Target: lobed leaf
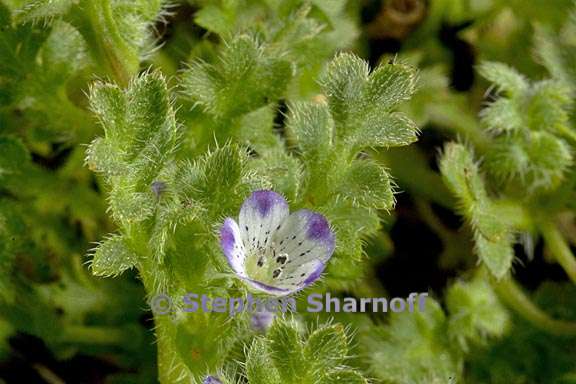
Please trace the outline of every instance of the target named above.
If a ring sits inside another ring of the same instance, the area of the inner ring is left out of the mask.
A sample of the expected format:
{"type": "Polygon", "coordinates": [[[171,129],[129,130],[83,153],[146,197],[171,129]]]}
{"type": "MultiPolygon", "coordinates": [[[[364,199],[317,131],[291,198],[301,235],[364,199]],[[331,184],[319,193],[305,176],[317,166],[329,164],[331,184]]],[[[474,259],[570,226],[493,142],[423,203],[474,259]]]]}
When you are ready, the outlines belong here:
{"type": "Polygon", "coordinates": [[[525,77],[513,68],[505,64],[497,62],[483,62],[478,68],[478,72],[485,78],[496,85],[500,91],[504,92],[507,96],[518,96],[525,92],[529,87],[529,83],[525,77]]]}
{"type": "Polygon", "coordinates": [[[394,197],[390,178],[387,172],[383,167],[372,161],[368,160],[355,160],[345,172],[336,190],[340,195],[357,205],[370,208],[383,209],[391,209],[394,204],[394,197]]]}
{"type": "Polygon", "coordinates": [[[246,376],[250,384],[278,384],[282,383],[279,373],[274,366],[269,354],[267,344],[260,338],[255,338],[252,342],[246,358],[246,376]]]}
{"type": "Polygon", "coordinates": [[[348,352],[348,342],[345,329],[341,324],[338,323],[333,325],[320,327],[310,334],[304,346],[304,355],[308,362],[312,362],[316,369],[320,371],[326,371],[343,364],[348,352]]]}
{"type": "Polygon", "coordinates": [[[508,313],[499,301],[495,293],[488,282],[480,278],[476,278],[469,282],[458,281],[449,288],[446,295],[446,305],[450,315],[448,327],[448,334],[459,344],[463,351],[468,351],[471,344],[484,344],[488,337],[500,337],[507,331],[510,325],[510,318],[508,313]]]}
{"type": "Polygon", "coordinates": [[[334,123],[332,119],[327,105],[323,103],[309,103],[297,102],[291,104],[287,122],[287,128],[294,136],[305,157],[312,159],[317,159],[329,151],[332,145],[333,137],[334,123]]]}
{"type": "Polygon", "coordinates": [[[298,378],[306,375],[308,362],[304,356],[304,352],[298,331],[295,324],[288,321],[280,321],[276,320],[268,331],[267,337],[269,340],[269,346],[271,353],[271,358],[280,375],[283,379],[293,383],[299,382],[298,378]]]}
{"type": "Polygon", "coordinates": [[[113,235],[99,244],[95,250],[91,264],[92,273],[97,276],[110,277],[120,275],[122,272],[135,266],[137,262],[137,256],[128,248],[122,235],[113,235]]]}

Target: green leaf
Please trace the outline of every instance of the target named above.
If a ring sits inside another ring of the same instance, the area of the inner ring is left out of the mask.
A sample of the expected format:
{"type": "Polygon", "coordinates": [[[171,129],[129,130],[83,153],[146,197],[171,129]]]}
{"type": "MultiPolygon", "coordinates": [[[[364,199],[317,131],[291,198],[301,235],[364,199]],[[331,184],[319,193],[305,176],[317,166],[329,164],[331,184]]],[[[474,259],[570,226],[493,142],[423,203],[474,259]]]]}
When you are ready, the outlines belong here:
{"type": "Polygon", "coordinates": [[[314,364],[317,369],[324,371],[343,364],[348,352],[348,343],[345,329],[343,325],[338,323],[333,325],[320,327],[313,332],[307,339],[304,349],[304,355],[306,359],[314,364]]]}
{"type": "Polygon", "coordinates": [[[209,31],[216,33],[222,36],[226,36],[232,29],[235,23],[235,15],[232,9],[225,9],[212,4],[209,4],[204,7],[195,13],[194,18],[195,23],[209,31]]]}
{"type": "Polygon", "coordinates": [[[480,117],[484,125],[490,130],[497,134],[499,133],[506,132],[517,131],[525,128],[525,120],[521,112],[521,108],[512,100],[504,98],[501,98],[490,104],[480,112],[480,117]]]}
{"type": "Polygon", "coordinates": [[[532,188],[555,189],[564,179],[567,171],[573,163],[573,156],[570,148],[565,141],[546,132],[536,132],[531,135],[530,140],[527,144],[526,151],[530,159],[530,164],[529,184],[532,188]]]}
{"type": "Polygon", "coordinates": [[[215,221],[236,211],[251,190],[251,183],[253,176],[247,165],[249,160],[245,151],[232,144],[228,144],[211,152],[206,153],[196,164],[199,174],[191,169],[189,175],[192,179],[197,178],[195,182],[186,188],[190,193],[187,198],[197,202],[207,209],[206,216],[215,221]]]}
{"type": "Polygon", "coordinates": [[[477,201],[482,201],[487,198],[484,183],[479,173],[478,166],[474,161],[472,153],[464,145],[455,143],[448,143],[445,147],[440,160],[440,169],[443,177],[447,185],[452,191],[461,201],[465,209],[466,209],[477,201]]]}
{"type": "Polygon", "coordinates": [[[114,146],[111,140],[107,140],[103,138],[96,138],[89,146],[86,152],[86,163],[92,171],[101,172],[107,177],[119,176],[128,174],[128,163],[122,160],[120,151],[114,146]]]}
{"type": "Polygon", "coordinates": [[[197,62],[193,63],[186,71],[183,76],[183,82],[184,94],[193,102],[203,108],[206,112],[221,118],[232,118],[253,111],[279,99],[283,94],[292,75],[292,69],[289,62],[273,56],[266,50],[266,46],[260,43],[255,39],[246,35],[240,35],[232,40],[223,48],[218,62],[214,65],[197,62]]]}
{"type": "Polygon", "coordinates": [[[363,239],[376,233],[380,226],[380,219],[375,210],[367,208],[353,206],[350,202],[338,199],[323,209],[329,221],[334,228],[336,233],[337,245],[336,251],[337,255],[336,260],[332,260],[329,267],[332,274],[338,278],[351,278],[351,275],[358,277],[358,269],[362,267],[358,261],[362,260],[363,252],[363,239]]]}
{"type": "Polygon", "coordinates": [[[417,77],[414,67],[400,63],[388,63],[379,65],[369,76],[369,83],[365,98],[367,103],[373,104],[377,104],[379,108],[389,110],[401,102],[409,100],[416,89],[417,77]]]}
{"type": "Polygon", "coordinates": [[[502,278],[507,274],[511,267],[514,256],[514,252],[512,246],[514,238],[512,230],[501,218],[498,212],[494,212],[493,205],[489,204],[477,206],[472,210],[470,219],[474,230],[475,248],[480,259],[488,268],[492,274],[498,278],[502,278]]]}
{"type": "Polygon", "coordinates": [[[271,357],[282,378],[293,383],[302,382],[298,378],[306,375],[308,362],[304,356],[303,348],[297,328],[295,324],[288,320],[284,321],[277,319],[268,331],[267,336],[269,340],[269,345],[271,353],[271,357]]]}
{"type": "Polygon", "coordinates": [[[144,73],[130,82],[127,90],[123,91],[114,85],[97,84],[92,90],[90,96],[91,108],[98,117],[105,129],[105,138],[95,140],[87,152],[88,163],[96,169],[106,173],[110,176],[123,172],[122,176],[135,192],[147,191],[149,186],[171,157],[176,149],[178,134],[174,111],[166,83],[162,75],[156,72],[144,73]]]}
{"type": "Polygon", "coordinates": [[[363,60],[351,54],[339,54],[327,67],[320,79],[320,83],[324,92],[328,97],[328,102],[333,117],[338,138],[344,138],[346,143],[352,146],[355,151],[368,146],[395,146],[406,145],[415,141],[418,130],[415,124],[403,115],[391,111],[396,105],[408,99],[415,92],[416,78],[415,72],[411,67],[401,64],[383,64],[370,73],[367,63],[363,60]]]}
{"type": "Polygon", "coordinates": [[[552,133],[562,135],[569,131],[572,139],[574,138],[574,132],[568,123],[569,119],[569,114],[568,112],[572,102],[572,91],[568,85],[559,81],[553,80],[544,80],[534,84],[532,88],[529,100],[523,112],[527,119],[528,125],[532,130],[540,131],[545,130],[552,133]]]}
{"type": "Polygon", "coordinates": [[[21,9],[17,14],[17,18],[18,22],[26,22],[35,21],[43,19],[51,19],[62,16],[68,11],[75,2],[74,0],[34,0],[30,1],[26,1],[21,9]]]}
{"type": "Polygon", "coordinates": [[[274,191],[281,193],[290,201],[297,201],[298,194],[303,182],[303,168],[301,162],[296,158],[288,154],[283,150],[277,150],[279,151],[267,152],[260,157],[251,162],[251,167],[269,183],[274,191]]]}
{"type": "Polygon", "coordinates": [[[122,273],[122,272],[135,266],[137,262],[137,257],[127,246],[124,239],[121,235],[113,235],[99,244],[95,250],[91,264],[92,273],[97,276],[101,276],[105,277],[116,276],[122,273]]]}
{"type": "Polygon", "coordinates": [[[123,40],[132,46],[134,51],[143,54],[148,54],[148,50],[154,49],[153,34],[154,23],[164,15],[164,9],[166,2],[163,0],[133,0],[129,1],[123,0],[117,0],[111,3],[114,21],[123,40]]]}
{"type": "Polygon", "coordinates": [[[52,29],[49,36],[43,46],[41,53],[42,66],[45,71],[38,73],[39,77],[48,78],[44,81],[54,81],[58,80],[58,84],[63,84],[78,71],[84,68],[89,64],[86,49],[85,43],[80,33],[70,24],[62,21],[58,21],[52,24],[52,29]]]}
{"type": "Polygon", "coordinates": [[[104,129],[106,137],[113,142],[127,139],[127,136],[131,134],[126,117],[127,102],[126,98],[121,89],[117,85],[98,82],[90,88],[90,106],[93,112],[98,118],[99,122],[104,129]]]}
{"type": "Polygon", "coordinates": [[[353,370],[349,369],[340,369],[330,373],[325,377],[319,380],[319,384],[339,384],[343,383],[350,384],[369,384],[368,380],[359,373],[353,370]]]}
{"type": "Polygon", "coordinates": [[[489,198],[487,193],[477,165],[474,161],[472,153],[462,144],[448,143],[445,147],[440,163],[441,173],[447,185],[460,200],[460,210],[469,221],[474,232],[475,248],[480,259],[497,278],[501,278],[510,270],[514,255],[512,247],[513,239],[513,229],[504,221],[495,204],[489,198]]]}
{"type": "Polygon", "coordinates": [[[368,160],[355,160],[345,172],[339,184],[335,189],[339,194],[356,205],[370,208],[385,209],[391,209],[394,204],[394,198],[390,178],[386,170],[375,162],[368,160]]]}
{"type": "Polygon", "coordinates": [[[152,216],[154,212],[154,208],[155,204],[152,192],[134,192],[134,185],[124,182],[118,181],[113,187],[110,193],[110,206],[112,210],[112,217],[120,223],[127,224],[141,222],[152,216]]]}
{"type": "Polygon", "coordinates": [[[278,384],[282,383],[279,375],[270,357],[267,345],[263,339],[259,338],[255,338],[250,347],[246,360],[246,376],[250,384],[278,384]]]}
{"type": "MultiPolygon", "coordinates": [[[[129,123],[129,133],[131,143],[129,157],[139,156],[144,147],[157,146],[161,144],[162,137],[158,134],[168,125],[172,125],[169,130],[175,130],[175,123],[173,113],[171,110],[171,101],[169,97],[166,83],[162,75],[158,72],[153,72],[139,76],[136,80],[132,81],[126,93],[126,119],[129,123]]],[[[159,152],[165,149],[160,146],[159,152]]],[[[157,153],[160,157],[164,153],[157,153]]]]}
{"type": "Polygon", "coordinates": [[[553,190],[561,185],[561,181],[565,180],[567,171],[573,162],[573,157],[567,142],[547,132],[530,132],[520,137],[508,135],[494,139],[493,144],[486,153],[486,165],[488,170],[502,182],[514,182],[523,184],[530,194],[540,191],[553,190]]]}
{"type": "Polygon", "coordinates": [[[426,298],[425,311],[391,313],[389,324],[375,327],[369,332],[362,336],[363,346],[373,375],[384,382],[414,384],[449,383],[460,376],[462,368],[462,358],[452,350],[445,333],[446,318],[439,304],[431,298],[426,298]]]}
{"type": "Polygon", "coordinates": [[[348,121],[360,111],[364,109],[364,97],[366,90],[369,73],[368,63],[353,54],[343,53],[331,61],[319,81],[325,94],[328,96],[330,108],[334,119],[339,123],[344,124],[348,121]]]}
{"type": "Polygon", "coordinates": [[[236,136],[239,143],[244,144],[248,146],[262,156],[269,151],[278,151],[283,150],[283,144],[279,136],[274,130],[275,109],[270,105],[246,114],[242,116],[239,122],[240,127],[236,136]]]}
{"type": "Polygon", "coordinates": [[[327,105],[323,103],[310,103],[297,102],[291,104],[287,122],[287,128],[291,134],[295,137],[299,147],[300,147],[305,158],[316,159],[320,158],[327,153],[332,145],[332,140],[334,125],[327,105]]]}
{"type": "Polygon", "coordinates": [[[489,283],[479,277],[469,282],[458,281],[449,288],[446,295],[446,304],[450,315],[448,329],[449,335],[459,344],[463,351],[468,351],[470,343],[485,344],[487,337],[500,337],[508,330],[510,323],[509,314],[499,301],[489,283]]]}
{"type": "MultiPolygon", "coordinates": [[[[570,39],[571,33],[565,33],[557,34],[546,25],[536,25],[535,32],[535,52],[542,63],[553,77],[565,84],[569,84],[573,90],[576,86],[576,51],[574,41],[570,39]]],[[[574,17],[570,17],[566,27],[567,30],[574,29],[575,25],[574,17]]]]}
{"type": "Polygon", "coordinates": [[[246,154],[241,152],[241,149],[234,145],[226,145],[207,154],[202,160],[201,165],[204,172],[204,177],[202,181],[202,185],[206,194],[213,196],[219,196],[225,193],[233,192],[236,187],[241,183],[246,161],[246,154]]]}
{"type": "Polygon", "coordinates": [[[384,113],[380,110],[376,110],[364,117],[359,130],[346,139],[354,148],[379,147],[392,147],[408,145],[416,141],[419,130],[415,123],[403,114],[398,112],[389,114],[384,113]]]}
{"type": "Polygon", "coordinates": [[[495,84],[499,90],[510,96],[518,96],[525,92],[530,87],[527,79],[513,68],[505,64],[496,62],[483,62],[478,68],[479,73],[488,80],[495,84]]]}

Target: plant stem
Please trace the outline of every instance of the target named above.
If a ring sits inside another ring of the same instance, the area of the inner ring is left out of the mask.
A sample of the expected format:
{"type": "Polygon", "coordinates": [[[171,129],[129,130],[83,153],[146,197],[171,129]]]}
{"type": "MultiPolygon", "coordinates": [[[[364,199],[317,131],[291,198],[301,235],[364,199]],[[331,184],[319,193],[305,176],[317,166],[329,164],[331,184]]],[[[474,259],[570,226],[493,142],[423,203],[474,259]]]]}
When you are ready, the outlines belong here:
{"type": "MultiPolygon", "coordinates": [[[[184,369],[177,352],[174,347],[175,331],[175,325],[169,320],[171,315],[160,315],[153,312],[155,328],[154,329],[157,346],[157,357],[158,379],[159,383],[176,383],[181,381],[181,369],[184,369]]],[[[153,295],[155,291],[153,281],[153,274],[155,263],[144,247],[141,251],[145,254],[148,254],[148,258],[144,259],[139,268],[141,279],[148,295],[153,295]]],[[[134,231],[131,236],[138,238],[138,232],[134,231]]]]}
{"type": "Polygon", "coordinates": [[[84,0],[80,3],[80,7],[70,21],[80,31],[86,42],[92,57],[97,64],[121,86],[126,86],[133,75],[137,73],[139,66],[139,60],[138,53],[127,43],[123,39],[114,20],[110,0],[84,0]]]}
{"type": "Polygon", "coordinates": [[[566,240],[562,235],[557,227],[554,223],[547,220],[545,220],[540,223],[540,228],[546,244],[551,253],[566,272],[571,280],[576,284],[576,260],[566,240]]]}
{"type": "Polygon", "coordinates": [[[547,314],[535,305],[512,278],[506,278],[497,282],[493,280],[493,285],[500,298],[524,318],[538,328],[553,334],[560,335],[576,335],[576,323],[554,319],[547,314]]]}

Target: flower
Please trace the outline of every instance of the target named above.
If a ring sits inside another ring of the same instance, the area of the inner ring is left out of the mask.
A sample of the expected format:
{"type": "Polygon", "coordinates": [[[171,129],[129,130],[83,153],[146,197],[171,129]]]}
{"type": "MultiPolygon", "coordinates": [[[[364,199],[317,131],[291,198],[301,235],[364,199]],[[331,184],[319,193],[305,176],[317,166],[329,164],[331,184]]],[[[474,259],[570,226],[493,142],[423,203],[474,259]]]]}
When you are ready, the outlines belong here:
{"type": "Polygon", "coordinates": [[[276,296],[288,295],[304,288],[318,279],[323,271],[334,250],[335,237],[325,217],[318,213],[304,209],[291,213],[285,199],[277,193],[269,190],[255,191],[246,199],[241,208],[238,223],[232,218],[226,218],[220,232],[220,244],[231,268],[242,279],[255,289],[276,296]]]}
{"type": "Polygon", "coordinates": [[[203,384],[222,384],[222,382],[217,378],[213,376],[208,376],[204,379],[203,384]]]}
{"type": "Polygon", "coordinates": [[[159,198],[162,193],[166,190],[166,185],[164,182],[160,181],[154,181],[151,185],[151,189],[157,198],[159,198]]]}
{"type": "Polygon", "coordinates": [[[271,325],[275,318],[275,314],[264,309],[264,310],[257,312],[253,313],[250,320],[251,326],[255,331],[261,332],[265,332],[271,325]]]}

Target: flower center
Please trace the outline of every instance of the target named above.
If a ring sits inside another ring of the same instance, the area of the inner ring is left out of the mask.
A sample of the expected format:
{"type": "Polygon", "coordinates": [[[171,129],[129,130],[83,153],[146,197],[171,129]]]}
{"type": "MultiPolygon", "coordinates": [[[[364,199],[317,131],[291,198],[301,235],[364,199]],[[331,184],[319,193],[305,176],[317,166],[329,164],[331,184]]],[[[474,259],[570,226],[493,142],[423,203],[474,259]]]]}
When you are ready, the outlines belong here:
{"type": "Polygon", "coordinates": [[[249,278],[266,284],[274,284],[276,280],[281,278],[285,267],[290,262],[288,253],[280,252],[278,250],[276,244],[272,243],[271,245],[250,250],[246,262],[246,273],[249,278]]]}

